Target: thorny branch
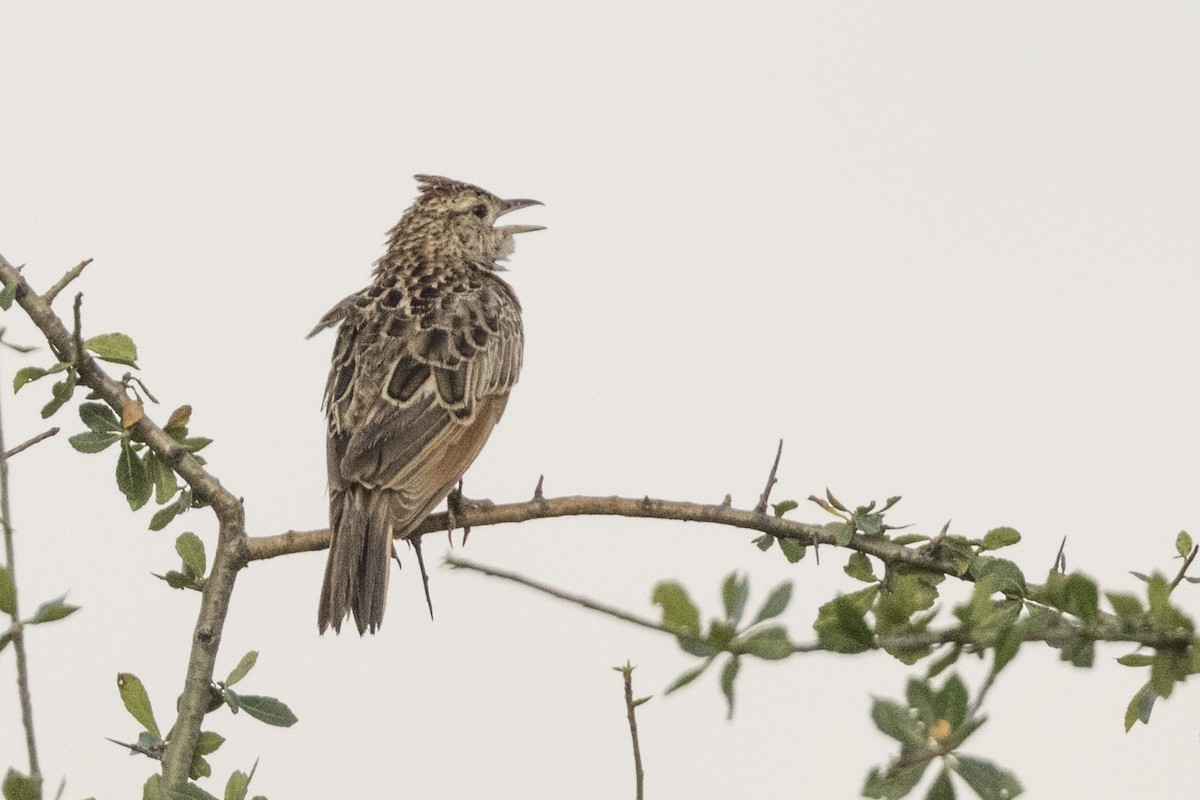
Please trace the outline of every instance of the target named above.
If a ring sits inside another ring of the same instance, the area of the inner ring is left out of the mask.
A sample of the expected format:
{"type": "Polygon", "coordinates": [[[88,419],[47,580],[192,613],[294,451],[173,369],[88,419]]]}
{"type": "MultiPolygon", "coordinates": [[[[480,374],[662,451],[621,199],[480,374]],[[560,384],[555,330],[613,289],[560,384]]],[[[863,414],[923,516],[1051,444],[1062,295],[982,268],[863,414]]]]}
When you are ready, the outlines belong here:
{"type": "Polygon", "coordinates": [[[644,699],[639,702],[634,700],[632,689],[632,673],[635,667],[629,661],[622,667],[613,668],[623,674],[624,694],[627,716],[631,734],[635,771],[635,800],[643,800],[644,772],[641,757],[637,726],[635,709],[644,699]]]}
{"type": "MultiPolygon", "coordinates": [[[[224,623],[238,568],[245,564],[245,537],[243,509],[238,498],[223,487],[217,479],[202,467],[197,459],[162,430],[148,415],[133,424],[130,432],[173,468],[191,488],[195,497],[210,504],[219,522],[218,541],[210,576],[206,582],[193,635],[184,688],[178,704],[178,715],[163,763],[163,792],[186,781],[207,701],[224,623]]],[[[0,255],[0,282],[6,287],[16,285],[15,300],[40,330],[54,352],[77,368],[78,381],[120,414],[126,403],[132,399],[121,382],[115,380],[78,344],[79,334],[67,328],[48,302],[78,275],[88,262],[84,262],[64,275],[45,296],[36,294],[16,268],[0,255]]],[[[79,300],[75,306],[75,320],[78,327],[79,300]]]]}

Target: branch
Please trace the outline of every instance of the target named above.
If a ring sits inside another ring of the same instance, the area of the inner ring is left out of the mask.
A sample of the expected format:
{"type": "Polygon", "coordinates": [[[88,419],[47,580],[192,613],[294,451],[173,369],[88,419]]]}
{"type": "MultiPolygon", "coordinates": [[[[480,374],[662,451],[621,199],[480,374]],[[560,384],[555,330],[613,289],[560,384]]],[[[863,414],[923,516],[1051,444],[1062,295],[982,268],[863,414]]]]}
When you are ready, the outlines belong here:
{"type": "MultiPolygon", "coordinates": [[[[56,426],[16,446],[0,455],[0,460],[7,460],[13,456],[38,443],[59,433],[60,429],[56,426]]],[[[0,437],[0,450],[3,446],[2,437],[0,437]]]]}
{"type": "Polygon", "coordinates": [[[66,273],[48,290],[42,296],[42,300],[49,306],[60,292],[74,280],[80,276],[82,272],[94,259],[88,258],[81,262],[66,273]]]}
{"type": "MultiPolygon", "coordinates": [[[[3,528],[6,568],[9,579],[13,586],[10,615],[12,620],[9,635],[14,648],[16,664],[18,693],[29,764],[29,777],[36,785],[40,796],[43,779],[40,769],[33,723],[31,693],[28,680],[28,669],[23,626],[20,618],[16,586],[15,563],[15,550],[9,499],[8,457],[36,442],[36,438],[19,446],[0,458],[0,524],[3,528]]],[[[3,428],[0,424],[0,451],[4,450],[3,428]]]]}
{"type": "MultiPolygon", "coordinates": [[[[556,498],[540,498],[516,503],[469,507],[457,513],[457,523],[478,527],[570,516],[614,516],[710,523],[759,532],[786,539],[794,539],[806,545],[824,544],[836,547],[836,535],[823,526],[735,508],[724,504],[717,505],[644,498],[569,496],[556,498]]],[[[961,578],[959,568],[952,562],[933,557],[927,552],[882,539],[855,534],[846,548],[882,559],[885,563],[902,563],[961,578]]],[[[324,550],[329,546],[329,529],[291,531],[274,536],[248,537],[246,544],[246,557],[250,562],[294,553],[324,550]]],[[[447,520],[445,512],[428,517],[411,535],[418,535],[446,530],[447,520]]]]}
{"type": "Polygon", "coordinates": [[[774,486],[778,481],[776,476],[782,453],[783,445],[783,440],[780,439],[777,450],[768,478],[766,485],[754,510],[760,514],[765,514],[767,510],[770,494],[774,486]]]}
{"type": "MultiPolygon", "coordinates": [[[[218,540],[210,576],[206,581],[192,641],[184,687],[178,705],[178,715],[163,763],[163,793],[186,780],[207,703],[223,627],[238,569],[245,564],[245,538],[243,510],[240,501],[203,468],[198,460],[145,415],[130,428],[133,437],[147,445],[191,487],[194,496],[212,506],[219,523],[218,540]]],[[[70,271],[44,296],[37,295],[13,265],[0,255],[0,282],[6,287],[16,284],[15,299],[44,336],[53,351],[76,366],[78,383],[89,388],[119,414],[131,398],[123,384],[109,376],[91,355],[76,345],[76,337],[50,307],[49,300],[81,271],[86,263],[70,271]]]]}
{"type": "Polygon", "coordinates": [[[632,687],[632,679],[633,665],[628,662],[622,667],[614,667],[614,669],[621,672],[623,676],[625,704],[632,742],[635,771],[636,800],[643,800],[643,792],[644,774],[641,757],[635,712],[635,707],[649,697],[635,703],[633,696],[632,687]]]}

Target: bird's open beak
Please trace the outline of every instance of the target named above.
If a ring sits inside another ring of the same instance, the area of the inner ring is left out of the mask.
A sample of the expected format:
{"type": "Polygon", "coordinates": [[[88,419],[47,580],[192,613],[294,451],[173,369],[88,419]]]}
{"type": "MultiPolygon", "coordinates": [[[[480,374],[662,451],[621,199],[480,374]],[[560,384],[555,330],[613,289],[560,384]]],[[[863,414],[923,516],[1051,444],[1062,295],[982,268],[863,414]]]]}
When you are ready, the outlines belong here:
{"type": "MultiPolygon", "coordinates": [[[[528,207],[538,205],[544,205],[540,201],[529,199],[512,199],[503,201],[503,209],[498,216],[502,216],[511,212],[528,207]]],[[[507,225],[497,229],[512,234],[544,230],[546,226],[536,225],[507,225]]]]}

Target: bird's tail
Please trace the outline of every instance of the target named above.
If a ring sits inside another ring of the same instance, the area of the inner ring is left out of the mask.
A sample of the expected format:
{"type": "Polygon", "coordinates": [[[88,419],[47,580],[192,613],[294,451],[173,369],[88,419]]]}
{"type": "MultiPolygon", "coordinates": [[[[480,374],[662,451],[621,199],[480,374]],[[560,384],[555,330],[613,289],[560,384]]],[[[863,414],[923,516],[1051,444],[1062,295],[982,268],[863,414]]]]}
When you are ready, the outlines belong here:
{"type": "Polygon", "coordinates": [[[332,492],[330,497],[332,538],[325,573],[319,608],[318,624],[321,634],[330,626],[338,633],[345,617],[352,613],[360,635],[368,630],[373,634],[381,625],[386,603],[394,525],[399,521],[394,513],[391,492],[352,485],[343,490],[332,492]]]}

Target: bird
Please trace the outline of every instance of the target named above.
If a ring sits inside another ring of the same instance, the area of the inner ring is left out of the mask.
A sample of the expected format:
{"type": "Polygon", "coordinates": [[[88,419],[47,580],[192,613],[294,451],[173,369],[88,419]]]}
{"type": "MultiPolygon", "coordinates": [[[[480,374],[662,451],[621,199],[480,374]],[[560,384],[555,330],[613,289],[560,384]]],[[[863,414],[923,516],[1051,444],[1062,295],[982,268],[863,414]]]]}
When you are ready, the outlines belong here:
{"type": "Polygon", "coordinates": [[[360,635],[380,629],[385,609],[393,539],[410,539],[420,549],[414,530],[451,491],[479,453],[503,413],[522,366],[524,336],[520,304],[511,286],[498,276],[514,249],[513,235],[545,229],[535,224],[496,225],[502,215],[542,203],[528,199],[503,199],[475,185],[440,176],[416,175],[419,195],[388,234],[387,252],[374,264],[372,284],[340,301],[321,319],[309,337],[329,328],[338,328],[323,404],[327,425],[327,462],[331,539],[318,610],[318,631],[339,631],[350,614],[360,635]]]}

